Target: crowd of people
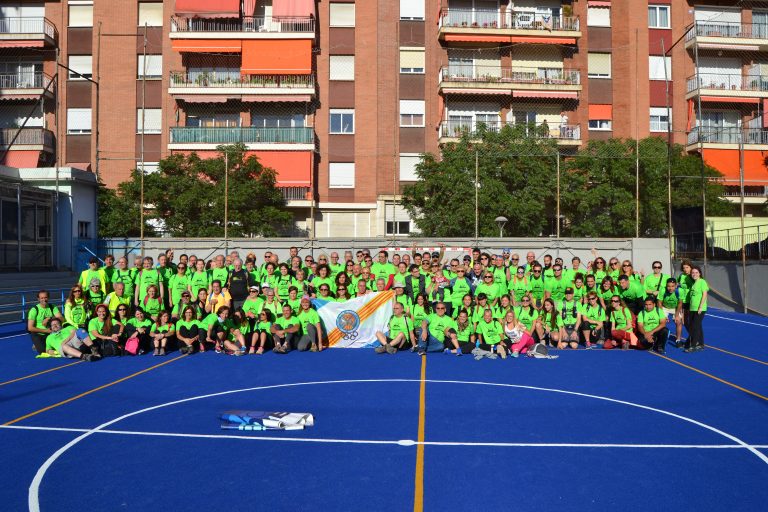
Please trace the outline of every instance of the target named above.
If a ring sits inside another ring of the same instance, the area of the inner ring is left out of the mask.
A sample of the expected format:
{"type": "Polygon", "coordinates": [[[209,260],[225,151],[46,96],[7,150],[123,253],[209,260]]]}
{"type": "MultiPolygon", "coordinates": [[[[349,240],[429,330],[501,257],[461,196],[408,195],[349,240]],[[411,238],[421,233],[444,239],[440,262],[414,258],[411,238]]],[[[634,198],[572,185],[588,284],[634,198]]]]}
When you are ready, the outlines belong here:
{"type": "Polygon", "coordinates": [[[92,258],[60,308],[51,304],[48,291],[40,290],[37,304],[27,312],[27,329],[40,356],[77,358],[92,362],[106,356],[150,353],[158,357],[174,350],[184,353],[214,351],[234,355],[319,351],[328,347],[327,332],[311,300],[345,301],[379,291],[393,290],[393,314],[386,329],[377,332],[376,353],[385,354],[409,349],[422,355],[432,351],[461,354],[480,353],[503,358],[529,354],[536,343],[556,349],[609,348],[652,350],[664,354],[668,341],[689,353],[704,349],[702,321],[706,312],[708,287],[700,268],[684,260],[678,276],[665,273],[661,261],[653,262],[650,274],[635,269],[630,260],[604,259],[594,249],[586,265],[575,255],[567,268],[562,259],[545,254],[539,262],[532,251],[523,259],[510,249],[494,255],[476,248],[461,257],[446,260],[443,244],[440,251],[388,255],[388,251],[346,251],[341,258],[338,252],[300,257],[298,248],[292,247],[287,260],[281,262],[275,252],[266,251],[260,263],[252,252],[242,258],[237,250],[206,260],[183,253],[175,263],[173,249],[156,257],[136,257],[131,267],[127,257],[92,258]]]}

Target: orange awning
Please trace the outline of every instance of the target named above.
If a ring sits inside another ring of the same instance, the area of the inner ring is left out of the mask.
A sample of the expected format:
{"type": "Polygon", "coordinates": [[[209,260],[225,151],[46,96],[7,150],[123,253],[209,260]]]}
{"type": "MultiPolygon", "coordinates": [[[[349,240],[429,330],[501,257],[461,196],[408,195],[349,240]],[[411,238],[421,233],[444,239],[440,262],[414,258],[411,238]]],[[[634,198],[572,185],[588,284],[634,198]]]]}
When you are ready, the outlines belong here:
{"type": "MultiPolygon", "coordinates": [[[[727,181],[731,182],[739,180],[739,151],[736,149],[703,149],[703,157],[706,163],[715,168],[722,173],[727,181]]],[[[768,154],[768,152],[751,150],[746,150],[744,153],[744,178],[748,185],[768,185],[768,169],[765,164],[765,159],[768,154]]]]}
{"type": "Polygon", "coordinates": [[[312,73],[312,41],[308,39],[295,40],[287,39],[277,39],[271,40],[264,39],[260,40],[242,40],[242,64],[241,73],[247,74],[307,75],[312,73]]]}
{"type": "Polygon", "coordinates": [[[590,104],[588,108],[589,114],[589,120],[612,120],[612,105],[594,104],[590,104]]]}
{"type": "Polygon", "coordinates": [[[760,103],[760,100],[757,98],[737,97],[721,96],[702,96],[701,99],[704,102],[715,102],[738,103],[760,103]]]}
{"type": "Polygon", "coordinates": [[[7,154],[2,164],[9,167],[22,168],[34,168],[38,166],[40,151],[12,150],[7,152],[7,154]]]}
{"type": "Polygon", "coordinates": [[[234,18],[238,18],[240,13],[240,0],[218,0],[214,1],[208,0],[176,0],[175,5],[175,13],[183,15],[196,16],[203,18],[215,18],[219,17],[234,18]]]}
{"type": "Polygon", "coordinates": [[[311,159],[312,153],[309,151],[256,151],[255,154],[263,166],[273,168],[277,173],[277,186],[285,186],[309,187],[311,180],[311,159]]]}
{"type": "Polygon", "coordinates": [[[171,41],[173,50],[180,52],[218,53],[240,53],[242,50],[240,40],[224,40],[214,39],[192,40],[179,40],[175,39],[171,41]]]}
{"type": "Polygon", "coordinates": [[[509,42],[511,39],[507,36],[485,35],[454,34],[446,34],[443,39],[448,42],[466,42],[491,43],[495,42],[504,43],[509,42]]]}
{"type": "Polygon", "coordinates": [[[526,36],[511,36],[511,42],[522,43],[529,43],[552,44],[559,44],[576,45],[576,38],[556,38],[548,37],[526,36]]]}

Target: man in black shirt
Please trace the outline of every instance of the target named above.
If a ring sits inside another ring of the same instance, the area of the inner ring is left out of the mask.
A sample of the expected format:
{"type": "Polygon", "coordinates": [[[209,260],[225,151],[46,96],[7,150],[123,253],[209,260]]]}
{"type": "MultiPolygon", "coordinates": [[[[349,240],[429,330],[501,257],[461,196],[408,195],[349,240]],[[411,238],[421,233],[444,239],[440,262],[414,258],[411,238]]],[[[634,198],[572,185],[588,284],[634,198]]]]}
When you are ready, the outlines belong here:
{"type": "Polygon", "coordinates": [[[233,263],[233,268],[229,275],[226,286],[232,298],[232,306],[233,310],[239,308],[247,297],[249,292],[249,287],[255,284],[250,273],[242,267],[242,259],[236,258],[233,263]]]}

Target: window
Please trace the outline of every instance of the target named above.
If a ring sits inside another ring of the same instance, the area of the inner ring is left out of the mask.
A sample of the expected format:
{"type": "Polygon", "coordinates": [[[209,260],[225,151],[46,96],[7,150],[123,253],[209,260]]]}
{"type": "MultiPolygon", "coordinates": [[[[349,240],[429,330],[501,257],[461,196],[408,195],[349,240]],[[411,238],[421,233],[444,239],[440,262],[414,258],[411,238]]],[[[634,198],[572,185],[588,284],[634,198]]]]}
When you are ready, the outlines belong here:
{"type": "Polygon", "coordinates": [[[355,3],[330,3],[330,27],[355,27],[355,3]]]}
{"type": "Polygon", "coordinates": [[[91,223],[86,221],[78,221],[78,238],[90,238],[90,229],[91,223]]]}
{"type": "Polygon", "coordinates": [[[409,74],[423,74],[425,71],[425,48],[415,47],[400,47],[400,73],[409,74]]]}
{"type": "Polygon", "coordinates": [[[420,158],[418,154],[411,154],[401,153],[399,158],[400,168],[400,181],[416,181],[419,179],[416,172],[416,168],[420,161],[420,158]]]}
{"type": "Polygon", "coordinates": [[[329,163],[329,188],[354,188],[355,184],[355,163],[329,163]]]}
{"type": "Polygon", "coordinates": [[[587,16],[587,26],[606,27],[610,27],[610,7],[588,7],[587,16]]]}
{"type": "Polygon", "coordinates": [[[163,6],[162,2],[145,2],[143,3],[139,3],[138,16],[138,26],[142,27],[146,25],[150,27],[159,27],[163,26],[163,6]]]}
{"type": "Polygon", "coordinates": [[[424,20],[425,14],[425,0],[400,0],[400,20],[424,20]]]}
{"type": "MultiPolygon", "coordinates": [[[[651,107],[650,110],[650,132],[667,132],[669,125],[669,118],[667,108],[651,107]]],[[[671,108],[669,113],[671,116],[671,108]]]]}
{"type": "Polygon", "coordinates": [[[329,133],[334,134],[354,134],[354,109],[330,109],[330,129],[329,133]]]}
{"type": "Polygon", "coordinates": [[[69,27],[93,27],[93,4],[89,5],[69,5],[69,27]]]}
{"type": "Polygon", "coordinates": [[[411,230],[411,223],[408,221],[386,221],[386,235],[405,235],[410,234],[411,230]]]}
{"type": "Polygon", "coordinates": [[[162,78],[162,55],[147,55],[145,60],[144,55],[138,55],[137,72],[137,76],[140,80],[146,72],[146,79],[158,79],[162,78]]]}
{"type": "Polygon", "coordinates": [[[612,130],[612,105],[608,104],[591,104],[588,106],[589,122],[588,124],[589,130],[604,131],[608,131],[612,130]]]}
{"type": "MultiPolygon", "coordinates": [[[[159,171],[159,162],[144,162],[143,167],[145,174],[150,174],[155,173],[159,171]]],[[[136,163],[136,170],[142,170],[142,164],[139,160],[136,163]]]]}
{"type": "Polygon", "coordinates": [[[612,120],[589,120],[589,130],[598,131],[612,131],[612,120]]]}
{"type": "Polygon", "coordinates": [[[162,110],[159,108],[150,108],[144,109],[144,113],[142,117],[142,108],[137,108],[137,133],[142,133],[142,121],[144,124],[143,134],[157,134],[161,133],[162,125],[162,110]]]}
{"type": "Polygon", "coordinates": [[[421,127],[425,126],[425,100],[400,100],[400,127],[421,127]]]}
{"type": "Polygon", "coordinates": [[[588,78],[611,78],[611,53],[588,53],[588,78]]]}
{"type": "Polygon", "coordinates": [[[354,62],[354,56],[350,55],[331,55],[329,60],[330,62],[330,80],[354,80],[355,67],[354,62]]]}
{"type": "Polygon", "coordinates": [[[92,125],[91,122],[91,108],[71,108],[67,110],[67,134],[90,134],[92,125]]]}
{"type": "Polygon", "coordinates": [[[655,56],[649,56],[649,80],[672,80],[671,67],[671,57],[655,56]]]}
{"type": "Polygon", "coordinates": [[[667,5],[648,5],[648,24],[649,28],[666,29],[670,29],[670,7],[667,5]]]}
{"type": "Polygon", "coordinates": [[[68,58],[68,66],[71,70],[68,71],[68,78],[71,80],[84,80],[83,76],[87,78],[92,78],[92,55],[70,55],[68,58]]]}

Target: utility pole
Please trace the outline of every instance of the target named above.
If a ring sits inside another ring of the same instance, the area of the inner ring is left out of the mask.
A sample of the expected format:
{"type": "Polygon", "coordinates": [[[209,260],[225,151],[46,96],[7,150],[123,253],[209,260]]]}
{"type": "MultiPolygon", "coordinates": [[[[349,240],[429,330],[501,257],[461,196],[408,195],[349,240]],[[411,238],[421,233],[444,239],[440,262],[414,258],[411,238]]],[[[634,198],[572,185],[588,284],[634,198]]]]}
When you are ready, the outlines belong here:
{"type": "MultiPolygon", "coordinates": [[[[742,275],[742,297],[743,311],[746,315],[748,312],[747,283],[746,251],[745,244],[745,227],[744,223],[745,211],[744,169],[744,152],[743,129],[741,121],[739,119],[739,130],[738,134],[739,146],[739,169],[740,191],[740,221],[741,243],[742,275]]],[[[758,238],[758,244],[762,243],[758,238]]]]}

